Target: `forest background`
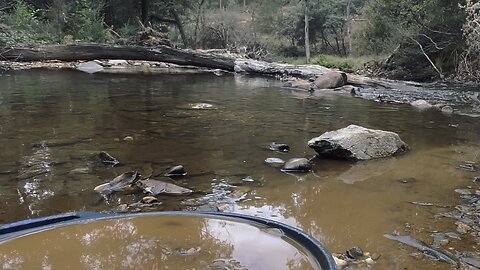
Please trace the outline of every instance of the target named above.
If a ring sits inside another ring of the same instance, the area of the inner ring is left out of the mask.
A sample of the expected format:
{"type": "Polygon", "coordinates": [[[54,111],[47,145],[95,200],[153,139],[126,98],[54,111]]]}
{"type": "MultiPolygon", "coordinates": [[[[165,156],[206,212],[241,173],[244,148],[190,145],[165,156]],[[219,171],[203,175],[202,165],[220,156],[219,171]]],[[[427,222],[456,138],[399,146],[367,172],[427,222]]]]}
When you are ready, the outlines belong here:
{"type": "Polygon", "coordinates": [[[241,53],[252,58],[298,64],[309,62],[350,72],[361,72],[376,76],[425,81],[444,79],[464,80],[480,80],[480,2],[471,0],[262,0],[0,0],[0,47],[6,50],[11,46],[20,46],[48,44],[99,43],[152,46],[141,37],[146,34],[159,36],[164,44],[181,48],[198,49],[221,49],[241,53]]]}

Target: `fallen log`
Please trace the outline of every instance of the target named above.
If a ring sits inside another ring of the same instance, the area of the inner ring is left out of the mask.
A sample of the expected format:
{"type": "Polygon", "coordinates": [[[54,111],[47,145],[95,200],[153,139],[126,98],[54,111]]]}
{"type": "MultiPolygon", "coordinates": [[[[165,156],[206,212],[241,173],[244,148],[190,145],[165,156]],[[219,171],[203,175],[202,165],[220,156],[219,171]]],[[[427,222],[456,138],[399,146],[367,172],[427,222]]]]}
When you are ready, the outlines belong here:
{"type": "MultiPolygon", "coordinates": [[[[74,45],[53,45],[22,47],[13,47],[0,49],[0,60],[16,62],[28,62],[57,60],[62,61],[73,61],[84,60],[89,61],[103,59],[115,59],[149,61],[163,62],[186,66],[191,66],[253,74],[273,76],[292,77],[296,77],[307,79],[318,77],[332,70],[318,65],[296,65],[261,61],[249,59],[244,59],[239,55],[224,53],[218,53],[214,51],[183,50],[161,45],[155,47],[127,46],[103,44],[76,44],[74,45]]],[[[378,79],[351,74],[347,74],[347,84],[360,85],[364,85],[376,87],[394,88],[399,82],[382,79],[378,79]]]]}
{"type": "Polygon", "coordinates": [[[318,65],[297,65],[269,62],[247,59],[237,59],[235,62],[235,72],[254,74],[269,75],[274,75],[289,76],[305,78],[320,76],[331,70],[331,69],[318,65]]]}
{"type": "MultiPolygon", "coordinates": [[[[249,59],[237,59],[235,62],[235,72],[264,75],[276,75],[288,77],[288,76],[307,79],[318,77],[323,75],[333,70],[319,65],[297,65],[278,63],[261,61],[249,59]]],[[[403,82],[394,81],[386,79],[366,77],[349,73],[346,73],[347,77],[346,84],[365,86],[390,88],[394,88],[399,85],[403,85],[403,82]]]]}
{"type": "Polygon", "coordinates": [[[232,71],[234,70],[235,58],[226,57],[221,55],[196,51],[182,50],[166,46],[147,47],[135,46],[126,46],[95,44],[79,44],[77,45],[55,45],[30,47],[6,48],[0,51],[0,59],[11,61],[24,61],[22,62],[55,60],[66,61],[107,59],[114,59],[137,60],[155,61],[171,63],[182,65],[187,65],[232,71]]]}

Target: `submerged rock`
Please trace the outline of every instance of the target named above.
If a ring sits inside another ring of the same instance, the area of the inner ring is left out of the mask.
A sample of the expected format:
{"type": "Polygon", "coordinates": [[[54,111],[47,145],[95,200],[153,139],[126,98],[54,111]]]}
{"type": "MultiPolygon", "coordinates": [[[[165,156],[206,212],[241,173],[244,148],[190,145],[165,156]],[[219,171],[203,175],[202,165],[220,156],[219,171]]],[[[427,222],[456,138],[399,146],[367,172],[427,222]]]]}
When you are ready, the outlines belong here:
{"type": "Polygon", "coordinates": [[[403,236],[391,234],[383,234],[386,238],[397,241],[408,246],[415,248],[421,252],[428,255],[428,256],[440,261],[446,262],[456,266],[459,264],[458,259],[454,255],[447,251],[442,249],[430,247],[429,245],[410,236],[403,236]]]}
{"type": "Polygon", "coordinates": [[[125,191],[134,186],[136,182],[140,179],[140,175],[135,171],[131,171],[131,172],[124,173],[116,177],[111,181],[107,183],[98,186],[94,188],[94,191],[105,194],[109,194],[114,192],[125,191]]]}
{"type": "Polygon", "coordinates": [[[324,74],[319,77],[314,81],[314,85],[318,88],[323,89],[331,89],[340,87],[344,85],[345,85],[347,78],[346,74],[342,72],[335,71],[331,71],[324,74]]]}
{"type": "Polygon", "coordinates": [[[288,172],[307,172],[311,170],[312,169],[312,165],[310,161],[308,159],[304,158],[295,158],[288,160],[284,165],[281,171],[288,172]]]}
{"type": "Polygon", "coordinates": [[[309,81],[301,79],[295,79],[297,80],[293,80],[285,84],[287,86],[308,90],[310,90],[313,88],[313,84],[309,81]]]}
{"type": "Polygon", "coordinates": [[[103,164],[106,165],[114,166],[120,163],[119,161],[108,153],[104,151],[101,151],[98,155],[98,157],[103,164]]]}
{"type": "Polygon", "coordinates": [[[172,178],[177,177],[185,176],[187,173],[185,168],[181,165],[176,165],[178,166],[171,167],[165,174],[165,176],[170,177],[172,178]]]}
{"type": "Polygon", "coordinates": [[[446,105],[448,106],[444,106],[441,108],[441,112],[445,114],[451,114],[455,111],[454,110],[451,106],[446,105]]]}
{"type": "Polygon", "coordinates": [[[191,103],[178,106],[176,107],[180,109],[191,110],[213,110],[217,109],[213,104],[200,102],[201,103],[191,103]]]}
{"type": "Polygon", "coordinates": [[[339,159],[362,160],[366,160],[386,157],[406,152],[408,149],[408,145],[400,139],[399,135],[393,132],[370,129],[355,125],[349,125],[348,127],[334,131],[327,132],[318,137],[312,139],[308,142],[308,146],[316,151],[319,156],[339,159]]]}
{"type": "Polygon", "coordinates": [[[289,145],[282,143],[276,143],[274,142],[270,144],[269,149],[273,151],[285,152],[289,152],[291,148],[289,145]]]}
{"type": "Polygon", "coordinates": [[[479,170],[478,166],[473,162],[466,162],[462,164],[459,164],[457,168],[466,171],[471,172],[475,172],[479,170]]]}

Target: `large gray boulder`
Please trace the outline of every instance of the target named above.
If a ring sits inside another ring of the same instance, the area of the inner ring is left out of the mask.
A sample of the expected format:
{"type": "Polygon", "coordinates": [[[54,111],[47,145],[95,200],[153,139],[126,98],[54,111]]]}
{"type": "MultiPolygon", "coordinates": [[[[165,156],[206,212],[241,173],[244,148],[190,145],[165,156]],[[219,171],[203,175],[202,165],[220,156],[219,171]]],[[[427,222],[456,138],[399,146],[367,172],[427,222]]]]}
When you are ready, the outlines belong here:
{"type": "Polygon", "coordinates": [[[326,73],[315,79],[314,84],[316,88],[325,89],[331,89],[341,87],[346,83],[347,79],[346,74],[342,72],[332,71],[330,71],[326,73]]]}
{"type": "Polygon", "coordinates": [[[319,156],[331,158],[357,160],[366,160],[386,157],[402,153],[408,151],[408,145],[400,139],[399,135],[393,132],[370,129],[355,125],[350,126],[334,131],[327,132],[318,137],[312,139],[308,142],[308,146],[312,148],[317,152],[319,156]]]}

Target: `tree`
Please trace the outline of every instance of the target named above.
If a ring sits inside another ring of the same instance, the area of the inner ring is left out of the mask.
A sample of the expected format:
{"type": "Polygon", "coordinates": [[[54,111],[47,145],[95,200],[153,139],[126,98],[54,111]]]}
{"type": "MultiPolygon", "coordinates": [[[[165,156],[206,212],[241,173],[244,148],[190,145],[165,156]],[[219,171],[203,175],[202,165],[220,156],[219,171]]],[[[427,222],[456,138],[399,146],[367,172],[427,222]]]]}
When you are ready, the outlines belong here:
{"type": "Polygon", "coordinates": [[[395,1],[385,0],[376,0],[369,3],[365,12],[367,23],[363,37],[366,50],[378,54],[391,54],[395,52],[387,61],[390,66],[394,65],[405,71],[404,73],[418,75],[417,79],[424,79],[436,77],[442,77],[444,73],[456,72],[457,60],[465,45],[462,35],[462,27],[465,17],[465,12],[458,6],[463,4],[465,0],[427,0],[423,1],[413,0],[399,0],[395,1]]]}
{"type": "Polygon", "coordinates": [[[304,14],[305,34],[305,47],[306,63],[309,64],[311,63],[310,54],[310,50],[309,31],[309,18],[308,13],[309,9],[308,0],[304,0],[305,4],[304,14]]]}

